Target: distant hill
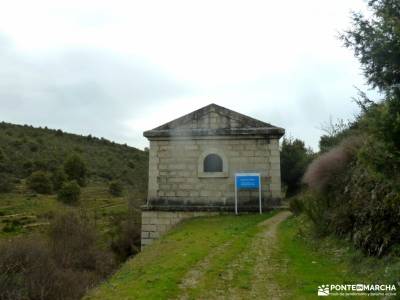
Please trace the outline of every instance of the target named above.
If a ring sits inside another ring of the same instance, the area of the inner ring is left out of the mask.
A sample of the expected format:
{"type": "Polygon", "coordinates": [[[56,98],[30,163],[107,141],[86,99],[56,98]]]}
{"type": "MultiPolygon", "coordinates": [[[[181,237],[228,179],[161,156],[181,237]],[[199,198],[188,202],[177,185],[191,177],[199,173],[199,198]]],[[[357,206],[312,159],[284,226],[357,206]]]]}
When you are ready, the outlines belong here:
{"type": "Polygon", "coordinates": [[[88,167],[88,182],[107,182],[113,180],[120,180],[129,190],[133,190],[138,194],[144,195],[147,188],[148,153],[132,147],[115,143],[103,138],[97,138],[90,135],[86,136],[66,133],[62,131],[45,128],[36,128],[26,125],[17,125],[1,122],[0,127],[0,173],[5,174],[17,182],[27,177],[34,171],[40,170],[51,172],[62,166],[66,158],[73,154],[79,155],[88,167]]]}

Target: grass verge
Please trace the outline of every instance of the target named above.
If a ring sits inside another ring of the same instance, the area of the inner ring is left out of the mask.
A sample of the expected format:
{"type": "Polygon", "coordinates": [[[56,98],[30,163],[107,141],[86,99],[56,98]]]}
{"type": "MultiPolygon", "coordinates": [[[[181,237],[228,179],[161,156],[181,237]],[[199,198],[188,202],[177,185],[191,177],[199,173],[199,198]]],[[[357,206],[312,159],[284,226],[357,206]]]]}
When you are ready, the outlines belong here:
{"type": "MultiPolygon", "coordinates": [[[[323,238],[317,238],[313,235],[313,231],[310,222],[303,216],[290,218],[281,224],[278,230],[278,251],[274,252],[274,257],[283,261],[287,261],[287,268],[286,272],[280,272],[275,275],[276,282],[288,293],[288,299],[311,299],[318,298],[317,293],[318,286],[324,284],[395,284],[398,296],[390,299],[395,299],[399,298],[400,290],[400,257],[385,257],[380,259],[373,257],[366,257],[359,251],[354,249],[348,241],[338,239],[331,236],[323,238]]],[[[356,297],[359,299],[363,297],[356,297]]]]}
{"type": "MultiPolygon", "coordinates": [[[[223,216],[193,219],[185,222],[165,236],[148,247],[141,253],[129,261],[113,276],[106,282],[89,293],[85,299],[167,299],[175,297],[179,294],[179,286],[186,273],[198,262],[209,254],[211,250],[231,240],[230,245],[223,254],[210,261],[209,267],[207,271],[206,281],[200,283],[201,290],[205,289],[212,283],[213,279],[218,277],[226,264],[230,262],[229,258],[238,254],[247,244],[256,233],[257,229],[255,225],[273,215],[272,213],[261,215],[223,216]]],[[[201,291],[193,290],[190,294],[194,296],[201,291]]]]}

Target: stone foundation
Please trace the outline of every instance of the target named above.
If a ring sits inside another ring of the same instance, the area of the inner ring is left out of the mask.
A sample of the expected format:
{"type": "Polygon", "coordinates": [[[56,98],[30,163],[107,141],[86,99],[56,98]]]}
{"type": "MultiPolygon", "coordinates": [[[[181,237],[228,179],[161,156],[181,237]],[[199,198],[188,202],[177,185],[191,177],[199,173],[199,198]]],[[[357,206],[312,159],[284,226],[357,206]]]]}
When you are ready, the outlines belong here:
{"type": "Polygon", "coordinates": [[[141,242],[141,247],[143,250],[143,247],[150,244],[168,231],[182,220],[195,217],[220,215],[220,212],[210,211],[142,211],[142,219],[141,242]]]}

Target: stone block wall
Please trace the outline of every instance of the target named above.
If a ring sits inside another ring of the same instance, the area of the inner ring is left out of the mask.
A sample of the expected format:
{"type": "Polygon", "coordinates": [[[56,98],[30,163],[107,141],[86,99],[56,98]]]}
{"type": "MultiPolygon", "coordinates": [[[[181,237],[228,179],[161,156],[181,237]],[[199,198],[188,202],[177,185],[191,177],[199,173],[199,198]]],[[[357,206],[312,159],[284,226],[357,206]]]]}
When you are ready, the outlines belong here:
{"type": "MultiPolygon", "coordinates": [[[[262,196],[264,200],[264,206],[273,206],[273,199],[279,199],[281,195],[280,163],[279,142],[277,138],[254,137],[248,138],[232,137],[210,137],[193,139],[183,138],[160,140],[154,139],[150,141],[149,170],[149,180],[148,201],[149,205],[165,205],[170,207],[181,206],[234,206],[234,173],[240,171],[249,171],[261,173],[262,189],[262,196]],[[227,176],[211,177],[205,177],[199,176],[199,157],[204,157],[204,153],[219,153],[225,156],[227,165],[227,176]]],[[[258,191],[240,191],[239,200],[258,199],[258,191]]]]}
{"type": "Polygon", "coordinates": [[[196,217],[218,215],[218,212],[194,211],[142,211],[142,219],[141,242],[141,248],[152,243],[152,242],[160,237],[180,222],[185,219],[196,217]]]}

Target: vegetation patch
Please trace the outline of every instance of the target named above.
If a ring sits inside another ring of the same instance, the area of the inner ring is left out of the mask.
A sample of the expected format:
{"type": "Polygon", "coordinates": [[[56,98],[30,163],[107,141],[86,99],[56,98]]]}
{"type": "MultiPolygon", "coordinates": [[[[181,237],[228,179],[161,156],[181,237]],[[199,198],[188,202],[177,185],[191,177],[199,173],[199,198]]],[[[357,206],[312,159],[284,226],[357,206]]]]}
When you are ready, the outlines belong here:
{"type": "Polygon", "coordinates": [[[312,222],[306,216],[302,215],[297,217],[293,217],[283,222],[280,226],[278,232],[278,245],[277,250],[274,255],[275,258],[281,260],[287,260],[286,272],[277,272],[275,278],[279,285],[288,292],[287,299],[310,299],[317,298],[317,287],[324,284],[356,284],[360,283],[371,284],[395,284],[396,288],[400,288],[397,281],[400,273],[400,258],[393,256],[387,256],[381,259],[373,257],[366,257],[360,250],[356,250],[349,241],[340,240],[332,236],[322,238],[316,237],[312,222]]]}
{"type": "MultiPolygon", "coordinates": [[[[129,261],[113,276],[99,287],[89,293],[85,299],[168,299],[179,294],[179,287],[185,274],[194,266],[208,255],[211,250],[228,241],[232,241],[229,247],[219,256],[212,260],[207,271],[207,281],[201,284],[206,288],[213,278],[217,278],[232,257],[239,254],[242,249],[248,245],[248,241],[257,231],[256,224],[271,216],[271,214],[257,215],[250,214],[239,216],[222,216],[192,219],[180,224],[176,229],[146,248],[134,258],[129,261]]],[[[194,296],[197,291],[193,291],[194,296]]]]}

